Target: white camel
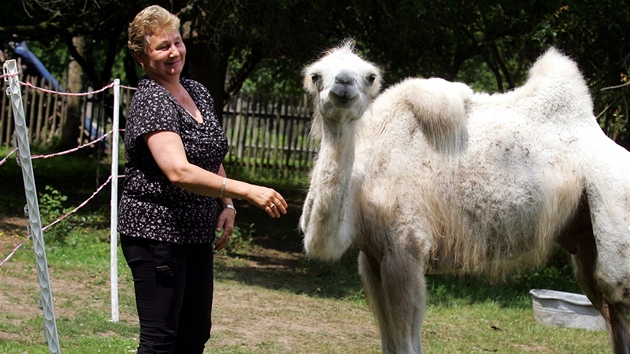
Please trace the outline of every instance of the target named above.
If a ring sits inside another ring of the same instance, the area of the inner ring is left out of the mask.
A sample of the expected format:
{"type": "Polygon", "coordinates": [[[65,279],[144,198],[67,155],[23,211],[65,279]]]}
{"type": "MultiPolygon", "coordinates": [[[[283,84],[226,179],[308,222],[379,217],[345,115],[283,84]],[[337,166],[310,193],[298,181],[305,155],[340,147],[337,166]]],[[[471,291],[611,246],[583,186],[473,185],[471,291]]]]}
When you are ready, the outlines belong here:
{"type": "Polygon", "coordinates": [[[300,221],[306,255],[325,260],[338,259],[352,244],[359,248],[359,269],[367,298],[379,325],[384,353],[422,353],[421,329],[426,299],[424,273],[433,272],[478,273],[500,278],[511,271],[544,263],[554,242],[559,243],[573,255],[577,279],[585,294],[606,319],[614,353],[629,353],[630,283],[630,153],[605,136],[594,117],[591,97],[576,64],[557,50],[549,49],[532,67],[526,84],[506,94],[474,93],[467,85],[436,79],[408,79],[380,93],[380,69],[356,55],[351,40],[331,50],[304,70],[304,86],[314,99],[313,130],[319,133],[321,145],[300,221]]]}

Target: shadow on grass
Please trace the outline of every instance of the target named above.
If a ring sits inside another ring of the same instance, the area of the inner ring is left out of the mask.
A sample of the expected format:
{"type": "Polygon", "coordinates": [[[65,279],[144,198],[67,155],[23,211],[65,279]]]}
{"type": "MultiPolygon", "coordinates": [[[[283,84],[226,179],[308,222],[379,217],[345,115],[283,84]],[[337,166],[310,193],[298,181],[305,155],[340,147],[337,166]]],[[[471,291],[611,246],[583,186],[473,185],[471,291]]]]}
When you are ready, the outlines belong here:
{"type": "MultiPolygon", "coordinates": [[[[296,199],[289,200],[289,213],[280,219],[269,219],[263,212],[246,205],[238,205],[244,212],[239,214],[242,224],[254,225],[255,234],[253,244],[265,250],[274,250],[281,254],[290,253],[292,257],[279,257],[278,254],[250,253],[237,254],[231,256],[256,263],[255,267],[236,262],[219,262],[220,266],[216,273],[218,279],[228,279],[256,286],[311,296],[363,301],[364,297],[362,291],[357,262],[358,251],[354,249],[350,250],[338,262],[325,262],[307,259],[302,252],[302,237],[297,229],[301,205],[299,194],[296,199]]],[[[489,283],[481,277],[469,276],[435,275],[426,275],[428,298],[429,305],[452,306],[470,305],[477,303],[492,302],[504,307],[530,307],[529,290],[533,288],[544,288],[572,292],[581,292],[574,279],[569,255],[558,247],[547,264],[543,267],[516,274],[499,283],[489,283]]]]}
{"type": "MultiPolygon", "coordinates": [[[[218,263],[216,274],[217,279],[232,280],[245,284],[310,296],[363,301],[363,294],[357,264],[357,250],[351,250],[339,261],[329,263],[304,259],[280,259],[276,257],[255,255],[239,255],[243,259],[254,261],[262,266],[252,267],[245,264],[232,261],[218,263]]],[[[517,274],[503,282],[489,283],[482,278],[470,276],[427,275],[426,280],[429,305],[450,306],[464,306],[479,303],[492,302],[502,307],[521,308],[530,307],[529,289],[542,288],[581,293],[580,289],[572,278],[570,266],[557,267],[556,261],[542,268],[534,271],[517,274]]]]}

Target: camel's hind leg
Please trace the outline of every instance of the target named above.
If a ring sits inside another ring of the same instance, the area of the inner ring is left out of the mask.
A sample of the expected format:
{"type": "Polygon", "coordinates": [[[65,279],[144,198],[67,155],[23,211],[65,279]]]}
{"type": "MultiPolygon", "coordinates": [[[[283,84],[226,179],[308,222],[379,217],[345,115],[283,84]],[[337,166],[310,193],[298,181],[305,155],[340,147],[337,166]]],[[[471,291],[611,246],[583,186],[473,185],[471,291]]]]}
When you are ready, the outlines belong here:
{"type": "Polygon", "coordinates": [[[605,298],[603,293],[595,279],[595,263],[597,259],[597,251],[594,239],[591,237],[583,240],[578,245],[577,252],[573,257],[578,282],[580,286],[585,294],[593,304],[595,308],[601,312],[606,321],[613,353],[618,354],[630,354],[630,340],[628,337],[628,331],[627,320],[630,308],[627,304],[621,303],[613,304],[605,298]]]}
{"type": "Polygon", "coordinates": [[[425,286],[423,270],[420,262],[405,254],[395,254],[389,253],[383,256],[380,262],[373,257],[361,252],[359,256],[359,268],[367,298],[379,325],[381,336],[383,353],[411,353],[418,354],[422,353],[421,328],[425,305],[425,286]]]}
{"type": "Polygon", "coordinates": [[[630,354],[629,326],[630,322],[630,260],[627,252],[622,251],[630,249],[630,243],[625,235],[622,225],[626,224],[622,219],[615,217],[614,213],[609,213],[607,207],[591,201],[588,205],[582,204],[580,210],[577,214],[574,226],[564,239],[574,243],[567,248],[572,254],[578,283],[595,308],[601,312],[606,321],[612,349],[615,354],[630,354]]]}
{"type": "Polygon", "coordinates": [[[616,306],[605,302],[603,312],[607,322],[610,338],[614,354],[626,354],[630,353],[630,341],[628,335],[628,329],[626,321],[628,308],[624,306],[620,309],[616,306]]]}

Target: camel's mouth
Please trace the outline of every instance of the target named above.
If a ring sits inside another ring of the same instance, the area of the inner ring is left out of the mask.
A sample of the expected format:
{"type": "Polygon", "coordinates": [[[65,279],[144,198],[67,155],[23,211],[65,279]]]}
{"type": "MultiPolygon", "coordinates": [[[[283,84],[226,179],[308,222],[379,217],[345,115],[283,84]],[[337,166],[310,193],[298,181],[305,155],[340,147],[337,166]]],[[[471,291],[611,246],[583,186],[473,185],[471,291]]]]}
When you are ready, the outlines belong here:
{"type": "Polygon", "coordinates": [[[355,85],[341,84],[334,84],[329,93],[329,98],[335,106],[340,107],[346,107],[351,105],[355,102],[359,95],[359,91],[355,85]]]}

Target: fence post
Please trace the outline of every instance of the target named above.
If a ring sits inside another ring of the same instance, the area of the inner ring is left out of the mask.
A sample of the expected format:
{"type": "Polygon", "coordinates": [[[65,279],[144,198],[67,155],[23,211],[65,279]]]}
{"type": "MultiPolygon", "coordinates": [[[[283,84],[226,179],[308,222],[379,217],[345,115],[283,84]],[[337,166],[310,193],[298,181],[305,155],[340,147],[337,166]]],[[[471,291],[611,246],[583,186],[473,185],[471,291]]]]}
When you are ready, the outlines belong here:
{"type": "Polygon", "coordinates": [[[119,137],[120,83],[119,79],[115,79],[113,88],[114,92],[114,98],[112,124],[111,155],[111,176],[110,229],[110,274],[111,296],[111,306],[112,322],[119,322],[118,285],[117,254],[117,221],[118,199],[118,171],[119,137]]]}
{"type": "Polygon", "coordinates": [[[26,209],[28,214],[30,232],[32,236],[37,268],[37,272],[41,295],[40,306],[43,310],[45,319],[44,332],[44,338],[48,345],[51,354],[60,354],[60,349],[53,302],[53,298],[49,274],[38,202],[30,149],[20,85],[16,60],[7,60],[3,66],[3,72],[9,75],[9,85],[7,89],[7,94],[11,99],[15,125],[16,140],[18,149],[17,160],[21,166],[27,203],[26,209]]]}

